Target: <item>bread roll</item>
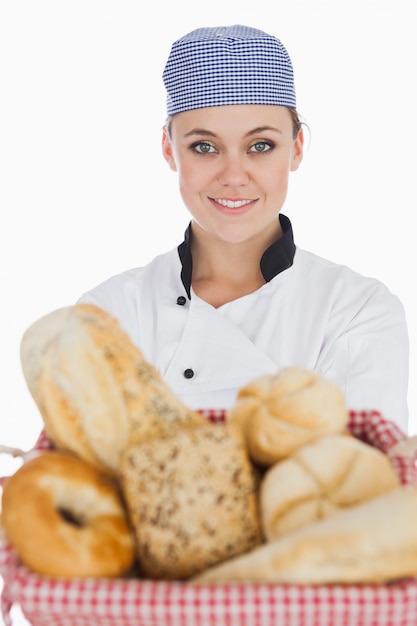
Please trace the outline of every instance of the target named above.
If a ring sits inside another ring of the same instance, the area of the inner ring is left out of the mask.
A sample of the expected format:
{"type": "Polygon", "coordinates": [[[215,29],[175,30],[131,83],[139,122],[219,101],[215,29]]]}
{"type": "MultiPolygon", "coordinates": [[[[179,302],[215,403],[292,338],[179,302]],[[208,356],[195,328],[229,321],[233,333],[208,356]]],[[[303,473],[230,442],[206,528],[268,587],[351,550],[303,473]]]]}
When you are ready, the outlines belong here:
{"type": "Polygon", "coordinates": [[[235,404],[229,412],[228,419],[239,424],[243,430],[252,459],[264,466],[269,466],[291,454],[295,450],[325,434],[340,433],[347,429],[348,413],[343,392],[335,383],[313,371],[297,367],[288,367],[281,370],[275,375],[267,375],[254,380],[240,390],[235,404]]]}
{"type": "Polygon", "coordinates": [[[297,450],[291,457],[278,462],[267,470],[263,478],[260,489],[260,513],[264,535],[267,540],[275,539],[301,527],[333,514],[342,509],[372,498],[399,486],[400,482],[392,464],[387,456],[379,450],[350,436],[338,435],[327,435],[297,450]]]}
{"type": "Polygon", "coordinates": [[[262,541],[258,514],[256,484],[252,467],[249,461],[241,431],[233,425],[208,423],[202,426],[182,430],[173,435],[129,446],[122,456],[122,471],[121,484],[136,537],[138,562],[144,575],[149,578],[162,579],[184,579],[216,563],[249,550],[262,541]]]}
{"type": "Polygon", "coordinates": [[[130,439],[140,440],[161,435],[180,425],[201,424],[204,418],[184,405],[166,386],[157,370],[146,360],[114,318],[96,306],[88,304],[78,304],[56,310],[41,318],[27,329],[21,341],[21,363],[28,387],[42,415],[46,432],[57,448],[71,451],[100,469],[117,475],[120,453],[130,439]]]}
{"type": "Polygon", "coordinates": [[[417,575],[417,489],[413,487],[400,487],[383,495],[339,512],[327,518],[306,526],[283,537],[259,546],[250,552],[208,569],[193,579],[194,583],[203,584],[237,582],[244,583],[304,584],[361,583],[383,583],[405,577],[417,575]]]}

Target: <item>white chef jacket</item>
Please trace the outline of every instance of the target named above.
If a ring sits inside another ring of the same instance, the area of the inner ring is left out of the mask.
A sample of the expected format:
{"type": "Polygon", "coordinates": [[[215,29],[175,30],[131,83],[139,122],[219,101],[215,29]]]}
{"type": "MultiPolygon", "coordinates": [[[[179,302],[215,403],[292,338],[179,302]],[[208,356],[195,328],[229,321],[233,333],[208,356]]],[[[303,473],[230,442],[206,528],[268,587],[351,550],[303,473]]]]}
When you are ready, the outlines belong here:
{"type": "Polygon", "coordinates": [[[172,391],[188,406],[195,409],[228,409],[234,404],[238,390],[256,377],[275,373],[285,366],[300,366],[317,371],[338,383],[344,393],[349,410],[379,410],[385,418],[395,422],[407,433],[408,414],[407,401],[409,342],[404,310],[400,300],[381,283],[295,246],[290,222],[286,216],[279,216],[285,234],[263,254],[261,268],[266,281],[258,290],[216,308],[199,298],[191,288],[192,260],[190,247],[191,227],[187,228],[185,240],[179,247],[158,256],[146,266],[132,269],[112,277],[84,294],[79,301],[92,303],[114,315],[148,361],[155,365],[172,391]]]}

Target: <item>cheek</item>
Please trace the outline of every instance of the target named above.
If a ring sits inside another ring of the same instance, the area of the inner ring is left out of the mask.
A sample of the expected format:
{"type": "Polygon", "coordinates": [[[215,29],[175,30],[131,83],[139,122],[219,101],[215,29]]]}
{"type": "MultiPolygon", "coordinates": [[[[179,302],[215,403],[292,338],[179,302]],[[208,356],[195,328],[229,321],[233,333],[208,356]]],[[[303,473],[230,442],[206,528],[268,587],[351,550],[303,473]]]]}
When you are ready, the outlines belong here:
{"type": "Polygon", "coordinates": [[[204,188],[207,183],[210,179],[210,172],[208,167],[202,167],[195,163],[186,163],[182,162],[178,168],[178,172],[181,188],[190,190],[191,191],[198,191],[204,188]]]}
{"type": "Polygon", "coordinates": [[[265,187],[271,191],[278,192],[287,188],[289,175],[289,168],[288,163],[278,163],[275,167],[265,171],[261,174],[265,187]]]}

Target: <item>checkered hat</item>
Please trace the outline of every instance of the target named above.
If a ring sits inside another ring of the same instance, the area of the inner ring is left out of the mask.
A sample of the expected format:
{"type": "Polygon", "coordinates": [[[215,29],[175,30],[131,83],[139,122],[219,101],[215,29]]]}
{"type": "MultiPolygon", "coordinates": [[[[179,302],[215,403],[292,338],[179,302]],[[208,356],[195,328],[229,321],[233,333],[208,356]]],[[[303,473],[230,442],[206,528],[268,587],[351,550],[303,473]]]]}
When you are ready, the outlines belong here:
{"type": "Polygon", "coordinates": [[[175,42],[172,46],[163,74],[163,79],[167,92],[167,113],[171,116],[187,110],[216,106],[238,104],[260,104],[296,107],[296,99],[291,59],[282,43],[275,37],[257,29],[241,25],[201,28],[189,33],[175,42]]]}

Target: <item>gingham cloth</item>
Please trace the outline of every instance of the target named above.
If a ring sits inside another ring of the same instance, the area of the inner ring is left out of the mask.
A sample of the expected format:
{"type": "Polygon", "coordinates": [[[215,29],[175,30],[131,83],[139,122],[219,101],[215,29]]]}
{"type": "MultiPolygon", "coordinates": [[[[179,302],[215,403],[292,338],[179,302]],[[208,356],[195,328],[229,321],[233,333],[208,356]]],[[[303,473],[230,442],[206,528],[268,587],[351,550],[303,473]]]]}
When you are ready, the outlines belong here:
{"type": "Polygon", "coordinates": [[[215,106],[238,104],[254,104],[296,107],[296,98],[291,60],[285,47],[279,39],[260,30],[242,25],[199,28],[182,37],[173,43],[163,74],[163,80],[167,93],[167,114],[172,115],[189,110],[215,106]]]}
{"type": "MultiPolygon", "coordinates": [[[[417,626],[417,579],[409,579],[386,585],[347,585],[301,586],[293,585],[235,584],[204,586],[184,583],[123,579],[58,580],[36,575],[20,564],[12,549],[4,539],[0,546],[0,572],[4,579],[2,602],[4,626],[11,626],[10,607],[17,602],[32,626],[417,626]]],[[[403,484],[417,484],[416,451],[414,444],[407,450],[407,438],[397,426],[385,420],[379,413],[371,411],[355,412],[351,411],[348,428],[353,435],[389,455],[403,484]],[[399,453],[403,444],[407,453],[403,455],[399,453]]],[[[203,411],[204,415],[213,422],[224,420],[224,412],[203,411]]],[[[37,444],[37,449],[48,449],[51,445],[43,433],[37,444]]]]}

